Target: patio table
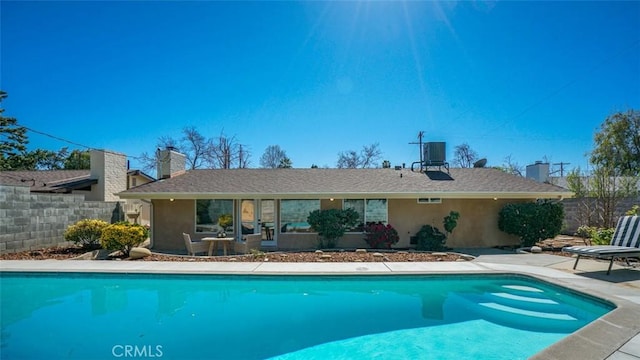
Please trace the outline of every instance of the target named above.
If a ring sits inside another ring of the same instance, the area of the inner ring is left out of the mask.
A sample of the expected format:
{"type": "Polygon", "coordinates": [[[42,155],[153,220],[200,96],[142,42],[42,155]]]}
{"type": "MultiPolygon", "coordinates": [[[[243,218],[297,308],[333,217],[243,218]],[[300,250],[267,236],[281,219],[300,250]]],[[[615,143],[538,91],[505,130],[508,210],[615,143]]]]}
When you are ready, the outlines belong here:
{"type": "Polygon", "coordinates": [[[223,247],[223,252],[225,256],[227,255],[227,251],[229,243],[230,244],[232,244],[235,239],[231,237],[226,237],[222,238],[216,237],[205,237],[200,240],[203,241],[208,241],[209,243],[208,256],[211,256],[215,253],[213,252],[217,253],[218,243],[222,243],[223,247]]]}

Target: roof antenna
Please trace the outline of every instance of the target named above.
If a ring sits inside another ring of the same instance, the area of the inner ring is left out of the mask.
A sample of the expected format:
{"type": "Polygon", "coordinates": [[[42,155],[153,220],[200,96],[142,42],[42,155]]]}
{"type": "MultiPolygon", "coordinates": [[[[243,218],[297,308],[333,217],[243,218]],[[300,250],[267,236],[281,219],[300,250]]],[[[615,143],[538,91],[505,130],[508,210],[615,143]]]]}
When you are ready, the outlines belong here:
{"type": "MultiPolygon", "coordinates": [[[[418,136],[419,142],[411,142],[408,144],[418,144],[419,146],[419,151],[420,159],[419,164],[420,162],[420,172],[422,172],[424,163],[423,154],[423,141],[424,131],[419,131],[418,136]]],[[[415,161],[412,165],[412,172],[413,170],[413,165],[417,163],[415,161]]]]}

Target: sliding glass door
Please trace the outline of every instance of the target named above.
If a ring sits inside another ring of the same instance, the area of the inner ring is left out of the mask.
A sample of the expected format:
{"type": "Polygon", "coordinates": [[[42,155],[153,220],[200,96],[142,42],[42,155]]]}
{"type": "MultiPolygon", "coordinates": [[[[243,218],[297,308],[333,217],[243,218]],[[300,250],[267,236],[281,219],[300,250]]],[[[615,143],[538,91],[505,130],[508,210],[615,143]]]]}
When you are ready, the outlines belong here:
{"type": "Polygon", "coordinates": [[[259,206],[259,224],[260,232],[262,235],[262,245],[269,246],[273,246],[277,245],[276,239],[277,233],[275,227],[277,223],[276,201],[272,199],[268,199],[264,200],[258,200],[259,206]]]}

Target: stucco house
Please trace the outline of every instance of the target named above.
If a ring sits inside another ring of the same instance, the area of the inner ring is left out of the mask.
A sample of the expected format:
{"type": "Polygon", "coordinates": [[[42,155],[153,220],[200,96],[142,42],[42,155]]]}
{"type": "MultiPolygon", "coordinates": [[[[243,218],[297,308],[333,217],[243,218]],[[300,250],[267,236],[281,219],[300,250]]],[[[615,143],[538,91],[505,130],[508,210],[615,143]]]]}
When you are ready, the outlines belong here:
{"type": "MultiPolygon", "coordinates": [[[[413,247],[412,238],[424,223],[434,225],[442,229],[442,219],[452,210],[460,213],[458,226],[446,242],[448,247],[487,247],[518,244],[518,239],[499,230],[497,225],[498,213],[506,203],[553,199],[559,201],[573,194],[565,189],[516,176],[492,168],[451,168],[448,172],[439,170],[419,172],[404,168],[360,169],[216,169],[184,171],[184,155],[169,149],[160,151],[159,180],[118,193],[122,199],[150,199],[152,216],[152,248],[159,250],[184,250],[182,233],[189,233],[195,239],[212,236],[222,231],[239,241],[248,236],[261,236],[263,248],[287,250],[292,249],[307,249],[316,247],[318,238],[306,222],[309,212],[317,209],[352,208],[359,212],[362,222],[381,222],[390,224],[399,232],[400,240],[396,247],[407,248],[413,247]]],[[[347,248],[366,247],[360,227],[356,227],[338,242],[337,246],[347,248]]]]}

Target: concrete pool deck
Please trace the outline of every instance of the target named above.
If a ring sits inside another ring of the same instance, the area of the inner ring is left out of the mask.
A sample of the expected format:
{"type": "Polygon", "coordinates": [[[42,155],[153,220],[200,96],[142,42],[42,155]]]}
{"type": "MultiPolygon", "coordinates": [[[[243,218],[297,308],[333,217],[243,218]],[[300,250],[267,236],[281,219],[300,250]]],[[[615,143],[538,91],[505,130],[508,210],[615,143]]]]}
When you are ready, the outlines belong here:
{"type": "Polygon", "coordinates": [[[607,300],[617,305],[615,310],[532,357],[538,359],[567,359],[572,358],[606,360],[640,359],[640,269],[614,265],[610,275],[606,275],[608,262],[582,258],[576,270],[572,270],[574,258],[543,254],[517,254],[492,250],[462,249],[457,251],[477,256],[474,260],[466,262],[405,262],[331,263],[183,262],[121,261],[43,260],[33,261],[0,261],[0,272],[96,272],[133,273],[228,274],[274,275],[299,274],[456,274],[512,273],[530,276],[607,300]]]}

